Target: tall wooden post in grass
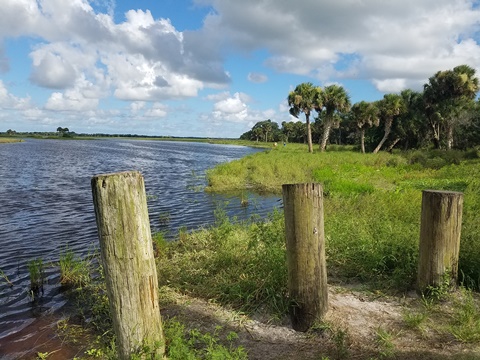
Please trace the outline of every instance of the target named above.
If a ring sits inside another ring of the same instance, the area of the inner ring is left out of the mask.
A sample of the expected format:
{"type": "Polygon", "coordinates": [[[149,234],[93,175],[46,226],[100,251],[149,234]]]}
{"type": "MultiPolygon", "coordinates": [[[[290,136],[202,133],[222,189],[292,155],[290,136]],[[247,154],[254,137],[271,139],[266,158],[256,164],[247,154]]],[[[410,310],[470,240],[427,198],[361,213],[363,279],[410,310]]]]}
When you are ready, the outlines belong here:
{"type": "Polygon", "coordinates": [[[423,293],[427,290],[428,286],[439,286],[443,284],[446,275],[450,277],[450,286],[455,286],[458,276],[458,264],[462,218],[463,202],[463,194],[458,192],[424,190],[422,196],[421,222],[420,235],[419,254],[418,277],[418,291],[423,293]]]}
{"type": "Polygon", "coordinates": [[[321,184],[283,184],[283,195],[286,235],[286,243],[288,274],[288,287],[291,300],[290,313],[293,328],[298,331],[307,331],[316,321],[321,319],[328,309],[328,296],[325,254],[325,246],[323,208],[323,190],[321,184]]]}
{"type": "Polygon", "coordinates": [[[148,350],[144,357],[160,359],[164,356],[164,340],[158,300],[158,285],[143,177],[139,172],[124,172],[119,173],[100,175],[93,177],[91,183],[102,258],[106,280],[107,290],[113,321],[114,330],[117,338],[117,346],[120,359],[129,359],[141,347],[148,350]]]}

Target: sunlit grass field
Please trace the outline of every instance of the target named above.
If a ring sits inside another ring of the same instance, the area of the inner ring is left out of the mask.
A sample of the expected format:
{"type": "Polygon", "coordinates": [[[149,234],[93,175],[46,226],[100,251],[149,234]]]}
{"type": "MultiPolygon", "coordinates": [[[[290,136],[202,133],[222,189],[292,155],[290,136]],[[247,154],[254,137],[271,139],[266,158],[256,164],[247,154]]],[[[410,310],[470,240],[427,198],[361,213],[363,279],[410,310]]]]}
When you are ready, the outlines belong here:
{"type": "MultiPolygon", "coordinates": [[[[331,278],[343,281],[361,281],[378,288],[401,292],[412,289],[416,279],[422,190],[431,189],[464,192],[464,207],[459,269],[461,283],[475,289],[480,287],[480,226],[477,215],[480,210],[480,162],[477,151],[473,150],[469,152],[441,151],[397,153],[361,154],[350,149],[335,147],[324,153],[307,153],[305,145],[287,144],[228,163],[222,164],[207,173],[209,191],[237,191],[246,189],[261,192],[281,194],[281,185],[288,183],[320,182],[324,189],[325,227],[328,272],[331,278]]],[[[278,265],[278,273],[285,274],[284,259],[269,259],[269,255],[284,257],[283,219],[281,214],[264,227],[272,226],[266,235],[258,236],[259,231],[245,225],[233,224],[228,225],[239,228],[231,233],[238,238],[229,240],[227,236],[213,241],[222,246],[208,245],[201,250],[207,260],[208,246],[214,246],[218,257],[225,250],[235,258],[235,252],[239,252],[239,259],[231,259],[232,264],[244,263],[252,242],[269,249],[255,264],[243,264],[243,268],[261,268],[263,261],[278,265]]],[[[194,247],[201,242],[209,242],[201,236],[212,238],[216,234],[199,232],[191,235],[195,239],[173,245],[194,247]]],[[[198,286],[213,291],[214,285],[205,286],[198,282],[198,286]]],[[[200,272],[208,272],[208,266],[202,265],[200,272]]],[[[196,259],[188,259],[189,264],[194,264],[196,259]]],[[[201,260],[200,253],[196,253],[197,258],[201,260]]]]}

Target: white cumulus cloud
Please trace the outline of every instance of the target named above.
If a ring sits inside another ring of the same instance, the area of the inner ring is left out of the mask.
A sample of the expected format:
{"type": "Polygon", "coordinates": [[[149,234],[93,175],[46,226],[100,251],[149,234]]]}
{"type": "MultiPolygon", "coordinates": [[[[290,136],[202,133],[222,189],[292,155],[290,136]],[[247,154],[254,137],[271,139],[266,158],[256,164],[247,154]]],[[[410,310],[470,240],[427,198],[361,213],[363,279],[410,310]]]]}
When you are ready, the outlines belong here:
{"type": "Polygon", "coordinates": [[[2,80],[0,80],[0,107],[9,110],[15,109],[18,110],[23,110],[28,109],[31,105],[31,99],[28,97],[24,98],[20,98],[10,94],[7,88],[4,84],[2,80]]]}
{"type": "Polygon", "coordinates": [[[248,107],[244,100],[246,100],[246,95],[236,92],[233,96],[220,100],[214,104],[214,108],[213,115],[216,119],[220,119],[228,121],[237,122],[242,122],[246,120],[248,115],[248,107]]]}
{"type": "Polygon", "coordinates": [[[218,32],[226,35],[232,43],[248,51],[267,49],[271,55],[264,63],[277,71],[314,77],[324,81],[334,78],[349,78],[368,79],[381,89],[396,88],[401,78],[404,86],[418,86],[439,70],[447,69],[465,63],[480,70],[479,43],[474,39],[480,26],[480,8],[475,0],[406,0],[402,1],[352,0],[339,1],[329,0],[291,2],[286,0],[247,0],[240,2],[233,0],[197,0],[198,4],[214,6],[216,12],[209,15],[219,28],[218,32]]]}
{"type": "Polygon", "coordinates": [[[92,98],[87,98],[80,92],[76,90],[68,90],[63,93],[57,92],[52,93],[45,106],[45,109],[49,110],[58,111],[75,111],[77,112],[82,111],[95,110],[98,105],[98,99],[92,98]]]}

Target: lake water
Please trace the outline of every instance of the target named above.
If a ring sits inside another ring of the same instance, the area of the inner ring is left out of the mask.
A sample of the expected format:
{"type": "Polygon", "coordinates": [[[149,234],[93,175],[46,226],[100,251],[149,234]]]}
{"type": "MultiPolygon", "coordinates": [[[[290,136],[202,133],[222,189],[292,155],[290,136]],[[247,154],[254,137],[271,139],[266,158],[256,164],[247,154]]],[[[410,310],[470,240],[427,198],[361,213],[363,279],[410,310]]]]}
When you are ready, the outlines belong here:
{"type": "Polygon", "coordinates": [[[43,296],[33,302],[28,293],[30,283],[27,263],[39,257],[46,264],[57,261],[61,252],[68,248],[85,257],[98,249],[98,240],[90,184],[92,176],[99,174],[138,169],[144,176],[152,231],[162,231],[172,239],[182,226],[189,230],[214,223],[214,210],[221,206],[231,216],[247,219],[254,214],[263,216],[280,205],[278,197],[260,197],[248,194],[249,205],[242,208],[239,197],[210,194],[204,192],[206,170],[218,164],[242,157],[257,150],[245,147],[197,143],[130,140],[84,140],[72,141],[27,139],[24,143],[0,144],[0,352],[3,338],[19,331],[40,317],[50,314],[61,308],[66,303],[59,286],[59,271],[57,266],[45,266],[46,280],[43,296]],[[3,275],[14,285],[9,286],[3,275]]]}

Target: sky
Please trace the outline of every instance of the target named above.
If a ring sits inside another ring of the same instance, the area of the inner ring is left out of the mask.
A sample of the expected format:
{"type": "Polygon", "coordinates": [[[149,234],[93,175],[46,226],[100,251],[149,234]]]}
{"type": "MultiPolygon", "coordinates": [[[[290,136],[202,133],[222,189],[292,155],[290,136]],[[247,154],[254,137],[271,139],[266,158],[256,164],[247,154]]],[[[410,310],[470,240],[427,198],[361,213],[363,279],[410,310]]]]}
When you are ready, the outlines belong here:
{"type": "Polygon", "coordinates": [[[322,87],[337,83],[346,89],[352,102],[379,100],[387,93],[397,93],[407,88],[420,91],[434,73],[466,63],[480,73],[480,0],[141,0],[2,0],[0,11],[0,132],[56,131],[59,126],[78,133],[140,134],[145,135],[237,138],[259,121],[270,119],[277,122],[297,120],[289,115],[286,97],[300,83],[309,82],[322,87]]]}

